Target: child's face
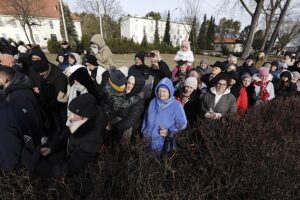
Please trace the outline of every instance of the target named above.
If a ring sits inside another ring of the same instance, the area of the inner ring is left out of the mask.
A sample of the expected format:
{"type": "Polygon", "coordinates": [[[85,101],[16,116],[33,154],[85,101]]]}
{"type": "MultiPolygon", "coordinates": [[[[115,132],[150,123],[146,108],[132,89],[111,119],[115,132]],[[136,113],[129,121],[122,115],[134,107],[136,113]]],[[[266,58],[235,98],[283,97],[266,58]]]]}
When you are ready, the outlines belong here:
{"type": "Polygon", "coordinates": [[[181,48],[182,51],[184,52],[188,51],[188,47],[186,45],[182,45],[181,48]]]}
{"type": "Polygon", "coordinates": [[[64,57],[63,56],[59,56],[58,59],[59,62],[62,63],[64,62],[64,57]]]}
{"type": "Polygon", "coordinates": [[[178,69],[181,73],[185,73],[187,69],[187,65],[185,64],[183,65],[178,67],[178,69]]]}

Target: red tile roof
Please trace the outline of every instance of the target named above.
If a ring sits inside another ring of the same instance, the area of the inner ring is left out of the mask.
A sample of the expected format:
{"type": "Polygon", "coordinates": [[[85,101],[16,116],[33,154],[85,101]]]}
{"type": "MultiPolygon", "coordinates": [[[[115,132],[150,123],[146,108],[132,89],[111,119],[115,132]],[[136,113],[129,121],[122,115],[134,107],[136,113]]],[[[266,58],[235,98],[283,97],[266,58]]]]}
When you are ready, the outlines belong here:
{"type": "Polygon", "coordinates": [[[239,39],[235,38],[229,38],[223,37],[217,36],[219,37],[215,37],[214,40],[214,44],[234,44],[239,43],[239,39]]]}
{"type": "MultiPolygon", "coordinates": [[[[60,19],[60,15],[59,8],[60,10],[59,0],[38,0],[40,1],[36,1],[40,5],[36,5],[33,1],[31,5],[30,5],[33,11],[32,15],[38,17],[44,17],[60,19]]],[[[0,2],[0,15],[17,15],[17,12],[13,7],[5,5],[6,3],[5,1],[11,2],[9,1],[11,0],[3,0],[3,2],[0,2]]],[[[77,16],[73,13],[71,13],[71,18],[74,20],[79,20],[79,17],[77,16]]],[[[19,1],[29,2],[31,2],[27,0],[21,0],[19,1]]]]}

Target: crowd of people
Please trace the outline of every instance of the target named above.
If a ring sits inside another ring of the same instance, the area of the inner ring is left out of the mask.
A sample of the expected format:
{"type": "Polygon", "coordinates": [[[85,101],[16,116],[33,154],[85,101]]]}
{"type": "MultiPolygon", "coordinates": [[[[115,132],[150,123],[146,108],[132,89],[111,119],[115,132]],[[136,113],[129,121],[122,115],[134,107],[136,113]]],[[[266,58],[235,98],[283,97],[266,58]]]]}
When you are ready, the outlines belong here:
{"type": "Polygon", "coordinates": [[[117,148],[121,145],[134,145],[138,142],[142,142],[148,152],[158,156],[176,149],[176,135],[186,128],[199,120],[217,120],[228,114],[238,118],[242,118],[249,109],[256,109],[276,97],[286,97],[298,95],[300,91],[300,62],[292,55],[285,55],[284,59],[270,62],[266,60],[263,52],[259,53],[258,58],[248,57],[240,67],[235,56],[229,55],[226,61],[218,61],[210,65],[206,59],[202,59],[198,65],[194,64],[194,55],[190,48],[190,43],[186,37],[182,42],[181,47],[174,59],[174,66],[169,66],[163,59],[158,49],[148,53],[138,52],[134,57],[134,64],[130,67],[123,66],[118,68],[113,65],[113,54],[100,34],[95,34],[90,41],[91,52],[86,50],[83,57],[72,51],[67,42],[62,42],[62,51],[57,56],[57,65],[50,62],[38,46],[26,45],[22,43],[11,45],[2,38],[0,42],[0,119],[0,168],[6,170],[17,169],[24,167],[34,174],[44,177],[73,175],[84,169],[88,164],[93,162],[98,153],[110,148],[117,148]],[[150,60],[150,66],[145,65],[145,59],[150,60]]]}

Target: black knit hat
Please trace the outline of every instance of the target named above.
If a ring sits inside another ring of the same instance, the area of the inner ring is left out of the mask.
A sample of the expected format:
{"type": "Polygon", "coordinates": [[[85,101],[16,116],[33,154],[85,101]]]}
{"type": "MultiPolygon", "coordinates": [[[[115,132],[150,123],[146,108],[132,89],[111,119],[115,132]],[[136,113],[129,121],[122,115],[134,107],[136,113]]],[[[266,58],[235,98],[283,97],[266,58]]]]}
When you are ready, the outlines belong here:
{"type": "Polygon", "coordinates": [[[97,59],[94,55],[88,55],[86,59],[84,60],[85,62],[90,64],[94,66],[98,66],[97,59]]]}
{"type": "Polygon", "coordinates": [[[47,61],[43,60],[35,60],[37,61],[33,61],[32,66],[34,70],[35,71],[39,73],[47,71],[49,68],[49,63],[47,61]]]}
{"type": "Polygon", "coordinates": [[[276,66],[278,69],[280,64],[278,61],[274,61],[270,64],[273,66],[276,66]]]}
{"type": "Polygon", "coordinates": [[[72,86],[74,84],[75,80],[79,82],[79,83],[87,88],[89,88],[89,86],[93,84],[93,81],[90,76],[87,70],[87,68],[83,67],[78,68],[75,72],[73,72],[69,78],[69,84],[72,86]]]}
{"type": "Polygon", "coordinates": [[[135,56],[135,58],[139,58],[142,62],[143,64],[144,62],[145,54],[142,52],[138,52],[135,56]]]}
{"type": "Polygon", "coordinates": [[[177,65],[180,66],[185,65],[183,64],[187,64],[187,61],[179,60],[178,62],[177,60],[177,65]]]}
{"type": "Polygon", "coordinates": [[[73,99],[69,104],[68,108],[71,112],[83,117],[89,118],[93,116],[97,113],[98,109],[97,101],[96,100],[94,96],[88,93],[86,93],[81,95],[80,95],[73,99]]]}
{"type": "Polygon", "coordinates": [[[126,84],[127,82],[127,80],[124,74],[119,70],[117,70],[113,69],[110,73],[110,81],[114,84],[120,87],[126,84]]]}
{"type": "Polygon", "coordinates": [[[70,44],[66,41],[63,41],[62,44],[63,45],[67,45],[70,44]]]}
{"type": "Polygon", "coordinates": [[[280,78],[285,77],[287,77],[290,81],[292,78],[292,73],[289,71],[285,71],[280,74],[280,78]]]}

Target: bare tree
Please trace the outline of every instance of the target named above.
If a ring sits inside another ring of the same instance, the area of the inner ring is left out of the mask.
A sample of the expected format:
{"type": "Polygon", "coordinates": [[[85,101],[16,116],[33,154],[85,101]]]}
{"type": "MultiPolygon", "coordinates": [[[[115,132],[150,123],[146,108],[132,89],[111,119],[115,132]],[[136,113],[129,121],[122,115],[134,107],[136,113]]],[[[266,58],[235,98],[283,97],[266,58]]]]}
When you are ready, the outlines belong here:
{"type": "Polygon", "coordinates": [[[279,30],[284,20],[284,18],[286,14],[288,8],[291,2],[291,0],[286,0],[286,1],[283,8],[281,13],[280,14],[279,19],[272,34],[271,38],[266,51],[266,56],[268,56],[270,54],[275,43],[276,38],[277,40],[279,30]]]}
{"type": "Polygon", "coordinates": [[[190,24],[191,25],[195,16],[198,20],[201,16],[199,15],[201,8],[201,1],[199,0],[185,0],[183,4],[178,8],[182,17],[182,19],[186,24],[190,24]]]}
{"type": "Polygon", "coordinates": [[[278,42],[277,48],[278,46],[278,51],[282,50],[285,46],[293,40],[298,37],[300,37],[300,21],[299,19],[297,20],[285,20],[280,29],[278,33],[278,42]]]}
{"type": "Polygon", "coordinates": [[[40,22],[38,18],[37,17],[42,10],[43,8],[43,4],[38,0],[3,0],[2,5],[7,7],[7,8],[12,10],[16,12],[14,16],[15,20],[19,21],[20,24],[29,42],[30,42],[26,28],[28,28],[30,37],[32,43],[35,44],[35,41],[33,35],[32,27],[40,24],[40,22]]]}
{"type": "Polygon", "coordinates": [[[251,12],[250,8],[249,7],[243,0],[239,0],[239,1],[244,8],[251,16],[252,17],[251,22],[248,38],[244,47],[241,57],[243,59],[247,58],[250,52],[254,36],[258,23],[259,18],[264,4],[264,0],[255,0],[256,4],[256,6],[254,12],[251,12]]]}
{"type": "Polygon", "coordinates": [[[260,49],[261,51],[265,49],[266,44],[270,36],[272,25],[274,23],[274,19],[277,9],[278,11],[279,6],[282,1],[283,0],[270,0],[268,4],[263,6],[262,11],[263,9],[263,13],[265,16],[265,20],[266,28],[265,28],[263,40],[260,49]]]}

